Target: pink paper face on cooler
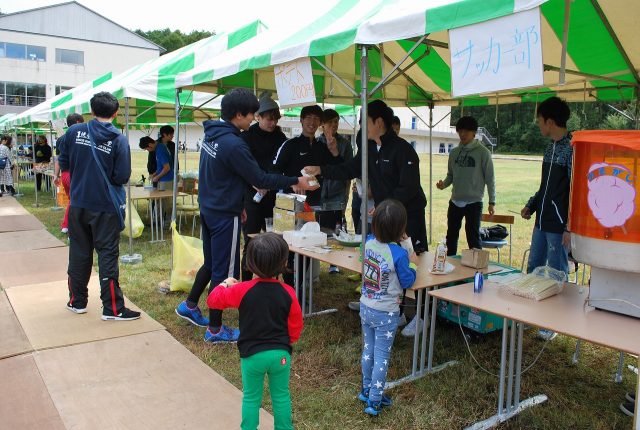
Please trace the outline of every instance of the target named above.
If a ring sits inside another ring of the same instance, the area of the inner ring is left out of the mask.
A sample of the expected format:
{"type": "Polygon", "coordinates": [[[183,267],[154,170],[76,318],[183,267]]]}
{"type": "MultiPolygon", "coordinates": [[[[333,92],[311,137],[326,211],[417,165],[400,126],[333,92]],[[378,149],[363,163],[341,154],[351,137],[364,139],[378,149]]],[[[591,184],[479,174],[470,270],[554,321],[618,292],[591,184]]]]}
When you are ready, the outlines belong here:
{"type": "Polygon", "coordinates": [[[625,166],[606,163],[596,163],[591,166],[588,176],[589,184],[588,203],[592,213],[603,227],[608,228],[622,226],[635,213],[635,199],[636,193],[631,173],[625,166]]]}

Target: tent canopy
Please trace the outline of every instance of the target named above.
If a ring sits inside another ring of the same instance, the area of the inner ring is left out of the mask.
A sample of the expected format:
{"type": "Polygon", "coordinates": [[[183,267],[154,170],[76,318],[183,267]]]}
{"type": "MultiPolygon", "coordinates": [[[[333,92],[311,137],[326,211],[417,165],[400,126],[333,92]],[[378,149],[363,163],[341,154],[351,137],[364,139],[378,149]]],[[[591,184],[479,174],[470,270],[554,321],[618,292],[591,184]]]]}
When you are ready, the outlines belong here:
{"type": "MultiPolygon", "coordinates": [[[[75,113],[86,115],[90,113],[90,99],[96,92],[105,91],[112,93],[120,102],[121,107],[117,121],[124,125],[125,98],[129,98],[129,112],[132,123],[155,123],[175,121],[175,102],[176,94],[174,82],[176,73],[189,70],[209,58],[234,47],[256,35],[265,26],[259,21],[255,21],[233,32],[217,34],[131,68],[117,75],[107,74],[93,81],[82,84],[25,112],[8,123],[15,125],[65,119],[68,114],[75,113]]],[[[181,122],[201,121],[215,116],[214,110],[218,110],[220,100],[214,100],[210,94],[185,91],[180,96],[181,105],[192,107],[181,111],[181,122]]]]}
{"type": "Polygon", "coordinates": [[[372,98],[382,98],[393,106],[423,106],[432,103],[446,105],[478,105],[538,101],[556,94],[570,101],[595,100],[617,101],[633,99],[639,83],[640,50],[634,48],[634,19],[640,16],[640,3],[635,0],[608,2],[593,0],[571,0],[566,65],[567,77],[564,85],[559,84],[565,9],[565,0],[375,0],[364,2],[353,0],[340,0],[330,11],[300,31],[268,30],[252,40],[178,76],[176,86],[214,93],[224,93],[226,89],[237,86],[276,92],[272,66],[310,56],[318,102],[349,104],[357,100],[360,81],[359,45],[369,45],[369,90],[373,89],[381,79],[391,73],[392,81],[373,94],[372,98]],[[545,70],[543,87],[511,90],[456,99],[451,98],[451,74],[448,30],[500,17],[540,6],[541,32],[545,70]],[[399,71],[392,68],[404,59],[399,71]],[[354,92],[340,82],[344,81],[354,92]]]}

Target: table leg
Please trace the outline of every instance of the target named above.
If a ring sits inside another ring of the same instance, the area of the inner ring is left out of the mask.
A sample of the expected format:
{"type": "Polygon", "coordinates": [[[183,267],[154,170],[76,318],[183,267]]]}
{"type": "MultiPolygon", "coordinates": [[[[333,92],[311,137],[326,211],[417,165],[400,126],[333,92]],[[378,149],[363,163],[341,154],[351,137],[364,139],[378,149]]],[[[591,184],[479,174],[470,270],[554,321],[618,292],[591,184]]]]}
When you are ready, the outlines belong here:
{"type": "Polygon", "coordinates": [[[64,209],[57,205],[57,187],[53,182],[53,177],[51,177],[51,182],[53,201],[53,207],[50,209],[53,211],[59,211],[64,209]]]}
{"type": "Polygon", "coordinates": [[[624,359],[624,352],[620,352],[619,355],[619,359],[617,371],[614,379],[615,383],[621,383],[623,380],[624,359]]]}
{"type": "MultiPolygon", "coordinates": [[[[438,372],[450,366],[457,364],[455,360],[449,361],[436,366],[432,365],[434,346],[437,305],[437,299],[432,297],[431,315],[429,311],[429,302],[425,302],[425,313],[423,321],[423,328],[422,332],[414,337],[413,353],[412,358],[412,369],[410,374],[406,376],[389,382],[384,386],[388,389],[392,388],[407,382],[411,382],[421,378],[429,374],[438,372]],[[429,328],[429,341],[428,348],[426,342],[427,330],[427,323],[429,328]],[[420,352],[420,361],[418,364],[418,356],[420,352]],[[428,358],[425,360],[425,350],[428,358]],[[425,370],[425,363],[427,368],[425,370]]],[[[417,304],[416,315],[420,315],[422,307],[422,297],[425,292],[424,288],[417,291],[417,304]]]]}
{"type": "Polygon", "coordinates": [[[303,316],[307,316],[306,307],[306,291],[308,287],[307,283],[308,279],[306,275],[307,273],[307,258],[306,256],[302,256],[303,260],[303,266],[302,277],[303,281],[302,286],[303,286],[302,291],[302,312],[303,316]]]}
{"type": "Polygon", "coordinates": [[[514,373],[515,345],[515,340],[516,328],[513,322],[509,331],[510,334],[509,347],[508,376],[507,397],[506,411],[509,412],[512,410],[514,373]]]}
{"type": "Polygon", "coordinates": [[[294,283],[296,293],[296,297],[300,297],[301,292],[300,290],[300,286],[299,271],[297,270],[299,263],[299,255],[298,253],[294,253],[294,283]]]}
{"type": "Polygon", "coordinates": [[[542,403],[548,400],[547,395],[539,395],[520,401],[522,347],[523,323],[518,324],[517,331],[517,343],[515,339],[516,322],[505,318],[503,320],[503,329],[500,372],[499,393],[498,410],[497,414],[485,420],[476,423],[465,430],[482,430],[494,427],[518,414],[528,408],[542,403]],[[509,353],[509,380],[513,377],[512,372],[515,370],[515,386],[509,381],[509,391],[507,394],[507,402],[506,409],[504,404],[505,396],[505,376],[507,357],[509,353]],[[516,348],[515,354],[516,358],[515,369],[513,367],[513,348],[516,348]],[[511,322],[511,329],[510,342],[507,342],[507,338],[510,324],[511,322]],[[514,399],[512,403],[510,399],[514,399]]]}
{"type": "MultiPolygon", "coordinates": [[[[303,316],[307,318],[337,312],[337,309],[333,308],[326,309],[314,312],[313,309],[313,281],[314,277],[313,272],[313,258],[308,257],[308,288],[309,302],[307,306],[307,312],[305,313],[303,307],[303,316]]],[[[306,274],[306,268],[305,271],[306,274]]],[[[303,294],[304,297],[304,291],[303,294]]]]}
{"type": "Polygon", "coordinates": [[[163,203],[163,199],[158,199],[158,201],[156,204],[157,207],[159,202],[159,211],[160,237],[160,241],[164,241],[164,224],[163,203]]]}

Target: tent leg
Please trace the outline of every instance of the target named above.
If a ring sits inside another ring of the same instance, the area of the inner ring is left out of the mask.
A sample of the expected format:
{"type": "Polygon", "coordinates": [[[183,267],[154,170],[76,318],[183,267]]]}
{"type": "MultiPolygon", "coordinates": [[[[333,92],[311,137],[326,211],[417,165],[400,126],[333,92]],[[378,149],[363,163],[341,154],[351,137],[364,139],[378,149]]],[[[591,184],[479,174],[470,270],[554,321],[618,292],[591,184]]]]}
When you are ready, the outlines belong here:
{"type": "Polygon", "coordinates": [[[35,207],[39,207],[38,195],[37,184],[37,179],[35,170],[36,160],[35,154],[36,152],[36,140],[35,133],[33,129],[33,126],[31,125],[32,147],[32,154],[33,164],[32,171],[34,182],[35,199],[35,203],[32,205],[35,207]]]}
{"type": "MultiPolygon", "coordinates": [[[[368,105],[368,50],[369,46],[361,45],[361,90],[360,94],[361,102],[361,143],[360,151],[362,151],[361,160],[361,169],[362,191],[361,229],[362,238],[361,247],[361,252],[364,252],[367,234],[368,206],[368,133],[367,127],[368,105]]],[[[362,257],[362,277],[364,278],[365,274],[364,265],[366,260],[362,257]]]]}
{"type": "Polygon", "coordinates": [[[429,230],[428,243],[434,243],[433,238],[433,224],[432,220],[433,208],[433,141],[432,139],[433,133],[433,109],[434,105],[433,102],[429,104],[429,203],[429,230]]]}
{"type": "MultiPolygon", "coordinates": [[[[127,212],[129,215],[129,254],[127,254],[120,256],[120,261],[124,264],[134,264],[142,262],[142,254],[133,254],[133,238],[132,236],[133,232],[131,210],[131,177],[127,184],[127,212]]],[[[125,134],[127,142],[129,142],[129,97],[125,97],[125,134]]]]}
{"type": "MultiPolygon", "coordinates": [[[[59,211],[62,209],[57,203],[57,192],[55,184],[53,182],[56,178],[52,178],[52,183],[51,183],[53,199],[53,207],[50,209],[53,211],[59,211]]],[[[49,121],[50,128],[49,131],[51,144],[53,149],[53,153],[54,165],[55,165],[57,158],[55,154],[55,149],[56,149],[53,143],[53,128],[52,123],[53,122],[49,121]]]]}

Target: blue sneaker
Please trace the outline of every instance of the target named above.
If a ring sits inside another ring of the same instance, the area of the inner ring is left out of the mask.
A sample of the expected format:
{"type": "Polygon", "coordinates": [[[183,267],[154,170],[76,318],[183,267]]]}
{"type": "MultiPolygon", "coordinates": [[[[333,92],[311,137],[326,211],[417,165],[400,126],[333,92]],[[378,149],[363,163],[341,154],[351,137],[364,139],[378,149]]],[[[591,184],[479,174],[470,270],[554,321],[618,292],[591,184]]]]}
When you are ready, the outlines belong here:
{"type": "MultiPolygon", "coordinates": [[[[363,388],[361,392],[359,393],[358,398],[361,402],[368,403],[369,399],[369,393],[370,389],[368,388],[363,388]]],[[[380,402],[382,406],[387,407],[392,405],[392,399],[388,396],[382,394],[382,397],[380,402]]]]}
{"type": "Polygon", "coordinates": [[[380,413],[382,409],[382,405],[381,402],[372,402],[368,400],[367,405],[364,410],[365,413],[372,416],[376,416],[380,413]]]}
{"type": "Polygon", "coordinates": [[[203,327],[207,327],[209,324],[209,319],[203,316],[199,308],[190,309],[187,305],[186,301],[182,301],[175,310],[176,314],[180,317],[184,319],[197,326],[203,327]]]}
{"type": "Polygon", "coordinates": [[[225,342],[230,343],[234,343],[238,341],[239,336],[240,332],[239,329],[233,329],[222,324],[220,331],[217,333],[212,333],[209,328],[205,331],[204,338],[205,342],[212,343],[223,343],[225,342]]]}

